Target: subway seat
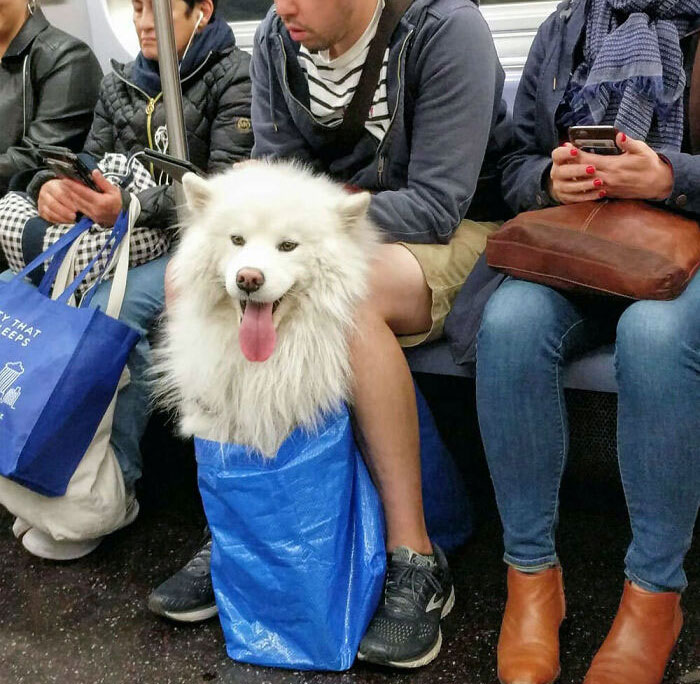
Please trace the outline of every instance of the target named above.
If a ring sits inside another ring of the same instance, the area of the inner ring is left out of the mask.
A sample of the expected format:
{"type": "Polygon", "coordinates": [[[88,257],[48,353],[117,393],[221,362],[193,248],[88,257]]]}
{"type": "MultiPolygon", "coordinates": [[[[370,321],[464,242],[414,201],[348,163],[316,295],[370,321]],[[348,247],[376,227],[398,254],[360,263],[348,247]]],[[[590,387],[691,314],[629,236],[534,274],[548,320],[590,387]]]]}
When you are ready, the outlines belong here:
{"type": "MultiPolygon", "coordinates": [[[[617,383],[615,377],[613,357],[614,345],[606,345],[583,355],[567,365],[564,374],[564,386],[573,389],[613,393],[617,393],[617,383]]],[[[409,366],[414,373],[423,373],[471,378],[475,377],[473,364],[461,365],[455,364],[446,339],[404,350],[409,366]]]]}

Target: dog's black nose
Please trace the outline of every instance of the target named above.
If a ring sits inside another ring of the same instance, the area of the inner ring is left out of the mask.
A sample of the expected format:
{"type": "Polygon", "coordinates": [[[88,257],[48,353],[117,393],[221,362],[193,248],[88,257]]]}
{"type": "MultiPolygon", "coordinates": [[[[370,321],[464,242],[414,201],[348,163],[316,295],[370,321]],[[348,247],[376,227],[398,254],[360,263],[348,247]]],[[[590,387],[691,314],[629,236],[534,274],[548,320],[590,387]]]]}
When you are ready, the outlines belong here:
{"type": "Polygon", "coordinates": [[[255,292],[261,288],[265,281],[263,273],[257,269],[256,269],[246,267],[239,270],[236,277],[236,282],[239,289],[249,294],[255,292]]]}

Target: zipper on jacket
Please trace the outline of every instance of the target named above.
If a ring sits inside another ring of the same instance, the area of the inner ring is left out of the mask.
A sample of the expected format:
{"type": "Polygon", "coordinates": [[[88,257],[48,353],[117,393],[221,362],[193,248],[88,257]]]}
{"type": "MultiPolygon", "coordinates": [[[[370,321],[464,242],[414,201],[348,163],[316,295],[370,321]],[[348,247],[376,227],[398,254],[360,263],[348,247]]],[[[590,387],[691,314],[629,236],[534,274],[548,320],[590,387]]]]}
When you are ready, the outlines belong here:
{"type": "Polygon", "coordinates": [[[377,170],[379,186],[381,187],[383,182],[383,177],[385,162],[385,158],[382,154],[384,146],[397,114],[401,97],[402,73],[403,55],[407,45],[415,29],[411,29],[404,40],[399,55],[397,74],[398,74],[398,79],[397,100],[386,132],[377,150],[378,160],[377,170]]]}
{"type": "MultiPolygon", "coordinates": [[[[147,129],[147,137],[150,150],[151,149],[155,149],[152,134],[152,118],[157,102],[162,98],[163,94],[162,92],[151,99],[150,97],[145,109],[147,117],[146,123],[147,129]]],[[[150,164],[150,171],[153,178],[155,178],[155,170],[152,161],[150,164]]]]}

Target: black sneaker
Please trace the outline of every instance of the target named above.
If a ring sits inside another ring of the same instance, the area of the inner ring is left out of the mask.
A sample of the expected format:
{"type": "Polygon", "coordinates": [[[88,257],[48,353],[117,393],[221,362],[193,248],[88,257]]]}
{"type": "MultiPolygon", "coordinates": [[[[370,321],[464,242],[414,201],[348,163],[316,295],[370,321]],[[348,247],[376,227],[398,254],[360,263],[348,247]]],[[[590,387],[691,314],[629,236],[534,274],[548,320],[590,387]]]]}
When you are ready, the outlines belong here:
{"type": "Polygon", "coordinates": [[[403,668],[416,668],[427,664],[437,657],[442,643],[440,620],[452,610],[455,599],[453,583],[445,555],[439,547],[434,544],[434,556],[423,556],[406,547],[399,547],[394,551],[388,564],[384,590],[384,600],[378,608],[359,647],[358,659],[381,665],[403,668]]]}
{"type": "Polygon", "coordinates": [[[218,611],[215,600],[210,571],[212,539],[207,529],[204,544],[191,560],[179,571],[164,582],[151,593],[148,600],[148,607],[152,612],[176,621],[185,622],[196,622],[208,619],[216,615],[218,611]]]}

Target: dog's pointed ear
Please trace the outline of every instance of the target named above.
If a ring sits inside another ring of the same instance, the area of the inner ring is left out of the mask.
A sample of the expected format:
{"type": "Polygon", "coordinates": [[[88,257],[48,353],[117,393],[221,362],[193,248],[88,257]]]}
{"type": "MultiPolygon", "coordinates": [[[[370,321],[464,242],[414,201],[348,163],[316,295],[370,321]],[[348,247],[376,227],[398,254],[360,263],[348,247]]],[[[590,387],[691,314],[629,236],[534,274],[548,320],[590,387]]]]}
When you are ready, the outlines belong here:
{"type": "Polygon", "coordinates": [[[366,192],[361,192],[347,195],[343,200],[340,208],[340,212],[347,227],[351,229],[362,219],[366,217],[370,203],[371,197],[370,193],[366,192]]]}
{"type": "Polygon", "coordinates": [[[209,202],[211,197],[211,191],[208,181],[194,173],[189,172],[183,175],[182,182],[183,188],[186,200],[188,205],[191,210],[199,210],[204,209],[209,202]]]}

